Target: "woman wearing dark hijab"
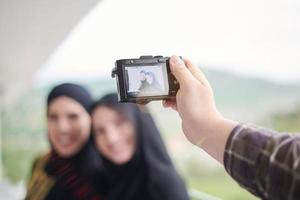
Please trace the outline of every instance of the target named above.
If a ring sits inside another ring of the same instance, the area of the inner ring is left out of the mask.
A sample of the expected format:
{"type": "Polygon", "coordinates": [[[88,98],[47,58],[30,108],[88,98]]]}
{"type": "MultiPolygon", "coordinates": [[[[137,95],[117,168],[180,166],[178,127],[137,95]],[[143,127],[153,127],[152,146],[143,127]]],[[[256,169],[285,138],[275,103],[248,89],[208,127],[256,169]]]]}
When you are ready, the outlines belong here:
{"type": "Polygon", "coordinates": [[[140,86],[138,90],[138,91],[142,91],[145,90],[146,86],[147,88],[149,84],[147,82],[146,77],[146,73],[143,69],[142,72],[141,70],[139,74],[140,78],[139,76],[140,80],[140,86]]]}
{"type": "Polygon", "coordinates": [[[161,85],[159,83],[157,79],[157,78],[153,72],[148,72],[146,75],[146,79],[149,84],[149,91],[156,92],[161,92],[163,90],[161,85]]]}
{"type": "Polygon", "coordinates": [[[149,113],[142,112],[135,104],[124,104],[118,103],[117,95],[113,94],[108,94],[93,105],[92,112],[93,131],[97,148],[99,150],[101,159],[103,160],[102,165],[95,179],[95,183],[99,192],[106,200],[115,200],[119,199],[126,200],[184,200],[188,199],[187,191],[183,182],[177,173],[173,165],[157,128],[152,118],[149,113]]]}
{"type": "Polygon", "coordinates": [[[25,199],[32,200],[39,200],[43,199],[50,200],[54,200],[91,199],[96,200],[100,199],[96,191],[90,182],[89,178],[98,166],[99,157],[91,139],[91,119],[89,113],[93,101],[90,94],[85,88],[75,84],[65,83],[54,88],[50,93],[47,100],[47,114],[48,136],[51,148],[51,152],[41,157],[35,161],[32,170],[32,174],[29,181],[27,189],[27,195],[25,199]]]}
{"type": "Polygon", "coordinates": [[[161,86],[158,82],[154,73],[152,72],[146,72],[145,75],[145,80],[140,87],[139,90],[142,93],[148,94],[159,93],[163,90],[161,86]]]}

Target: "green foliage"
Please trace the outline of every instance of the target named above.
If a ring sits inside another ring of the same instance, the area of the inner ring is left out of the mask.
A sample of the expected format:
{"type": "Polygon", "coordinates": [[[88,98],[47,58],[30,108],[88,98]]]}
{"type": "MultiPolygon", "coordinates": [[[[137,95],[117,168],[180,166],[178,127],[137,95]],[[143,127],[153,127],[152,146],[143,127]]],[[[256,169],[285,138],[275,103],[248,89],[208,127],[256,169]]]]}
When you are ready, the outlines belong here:
{"type": "Polygon", "coordinates": [[[10,137],[6,137],[3,141],[4,141],[3,150],[4,148],[3,155],[4,171],[4,175],[9,178],[12,182],[17,182],[21,180],[27,180],[30,175],[31,167],[34,160],[40,155],[47,150],[47,146],[46,139],[40,136],[31,137],[31,141],[28,142],[29,138],[20,138],[20,137],[16,140],[14,136],[10,137]]]}
{"type": "Polygon", "coordinates": [[[287,132],[291,133],[296,132],[300,133],[300,105],[297,110],[296,108],[294,111],[281,113],[274,114],[271,118],[271,126],[275,128],[274,129],[279,131],[282,132],[287,132]]]}
{"type": "Polygon", "coordinates": [[[249,193],[249,192],[242,188],[235,182],[223,171],[219,171],[207,176],[204,176],[200,178],[191,178],[189,181],[189,187],[198,189],[198,190],[209,194],[213,196],[218,197],[221,199],[226,200],[257,200],[259,199],[249,193]]]}

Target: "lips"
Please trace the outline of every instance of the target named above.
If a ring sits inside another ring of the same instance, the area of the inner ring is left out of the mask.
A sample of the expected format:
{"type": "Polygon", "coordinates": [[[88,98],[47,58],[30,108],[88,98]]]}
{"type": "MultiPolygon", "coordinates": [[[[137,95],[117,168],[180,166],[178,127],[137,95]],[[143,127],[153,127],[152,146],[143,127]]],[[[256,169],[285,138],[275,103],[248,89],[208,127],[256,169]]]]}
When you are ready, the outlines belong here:
{"type": "Polygon", "coordinates": [[[65,147],[71,146],[74,142],[74,138],[70,137],[72,136],[66,135],[61,135],[57,137],[57,142],[60,146],[65,147]]]}
{"type": "Polygon", "coordinates": [[[111,147],[111,151],[115,154],[117,154],[124,153],[127,148],[126,149],[126,144],[122,143],[118,143],[120,144],[116,144],[111,147]]]}

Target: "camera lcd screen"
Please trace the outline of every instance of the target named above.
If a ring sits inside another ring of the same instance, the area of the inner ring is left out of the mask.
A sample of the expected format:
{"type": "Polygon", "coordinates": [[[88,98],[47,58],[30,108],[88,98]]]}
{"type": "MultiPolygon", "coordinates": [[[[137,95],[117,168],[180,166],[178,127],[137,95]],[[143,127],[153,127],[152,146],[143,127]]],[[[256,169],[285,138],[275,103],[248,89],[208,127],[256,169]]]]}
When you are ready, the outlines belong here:
{"type": "Polygon", "coordinates": [[[168,76],[167,72],[166,65],[165,63],[159,63],[161,64],[152,65],[130,66],[125,66],[126,83],[127,93],[130,97],[157,96],[168,95],[169,91],[168,76]]]}

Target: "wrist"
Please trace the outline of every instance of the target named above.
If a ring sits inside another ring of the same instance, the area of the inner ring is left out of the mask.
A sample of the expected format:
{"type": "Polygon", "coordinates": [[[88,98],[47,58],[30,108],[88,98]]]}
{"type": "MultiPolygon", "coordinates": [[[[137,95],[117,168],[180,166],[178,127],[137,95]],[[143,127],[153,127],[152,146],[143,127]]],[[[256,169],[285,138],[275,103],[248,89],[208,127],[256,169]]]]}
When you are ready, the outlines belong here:
{"type": "Polygon", "coordinates": [[[203,137],[202,137],[197,141],[194,144],[199,147],[206,151],[209,154],[221,163],[223,163],[223,156],[228,138],[232,131],[238,124],[239,123],[222,117],[221,115],[210,122],[210,126],[208,126],[206,131],[203,132],[203,137]]]}

